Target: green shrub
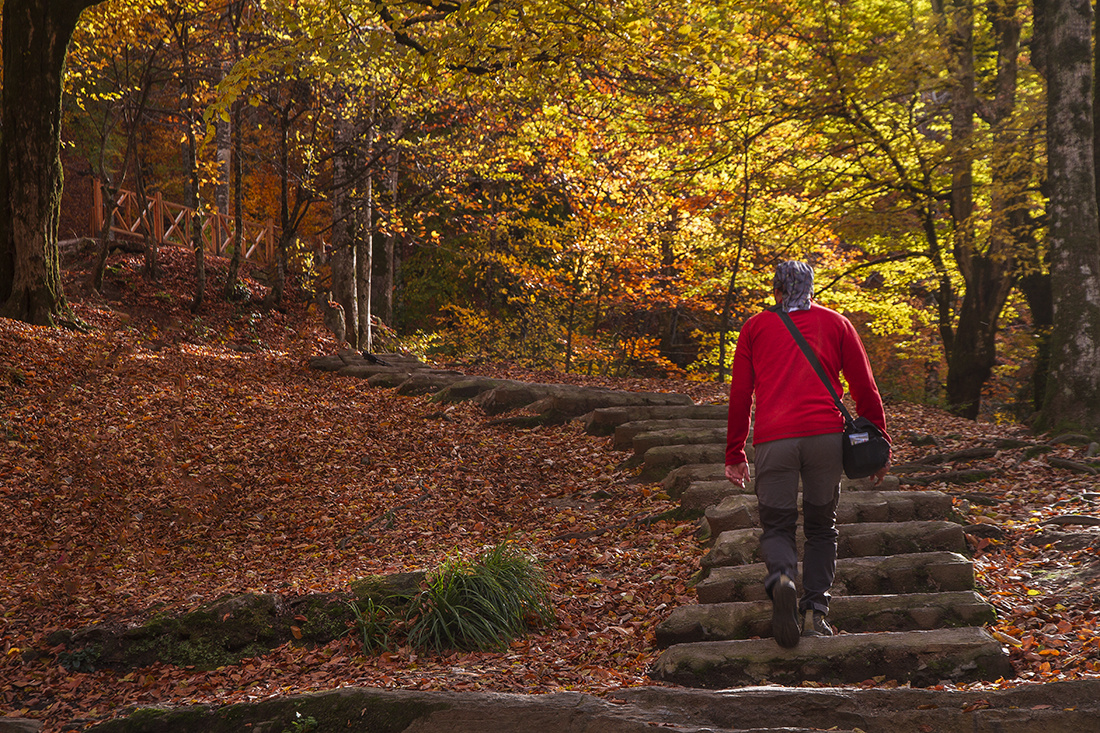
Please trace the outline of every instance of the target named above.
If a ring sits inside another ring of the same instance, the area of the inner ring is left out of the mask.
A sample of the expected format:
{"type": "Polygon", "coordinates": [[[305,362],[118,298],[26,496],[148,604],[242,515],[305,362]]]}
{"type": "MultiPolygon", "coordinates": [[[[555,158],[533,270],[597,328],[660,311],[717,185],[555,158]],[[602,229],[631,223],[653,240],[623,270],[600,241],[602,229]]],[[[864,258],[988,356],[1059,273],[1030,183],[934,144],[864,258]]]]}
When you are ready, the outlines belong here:
{"type": "Polygon", "coordinates": [[[425,579],[419,591],[412,594],[388,594],[383,597],[364,593],[351,605],[365,652],[372,653],[395,646],[399,638],[414,648],[439,652],[448,649],[476,650],[501,649],[530,628],[552,622],[554,615],[543,573],[535,561],[508,543],[503,543],[484,552],[474,560],[455,559],[447,561],[425,579]]]}
{"type": "Polygon", "coordinates": [[[532,627],[553,621],[554,613],[548,597],[547,586],[541,570],[533,560],[505,542],[489,550],[472,562],[459,559],[449,561],[428,579],[427,586],[414,600],[408,615],[408,643],[414,647],[436,651],[454,648],[468,650],[500,649],[532,627]]]}

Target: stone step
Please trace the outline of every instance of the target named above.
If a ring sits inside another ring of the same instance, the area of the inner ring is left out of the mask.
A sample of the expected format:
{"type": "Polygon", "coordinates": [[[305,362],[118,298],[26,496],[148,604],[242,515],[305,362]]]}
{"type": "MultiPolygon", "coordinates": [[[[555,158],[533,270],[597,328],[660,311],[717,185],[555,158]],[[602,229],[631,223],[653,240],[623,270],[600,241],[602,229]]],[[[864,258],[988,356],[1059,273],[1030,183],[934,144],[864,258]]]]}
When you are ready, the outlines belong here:
{"type": "MultiPolygon", "coordinates": [[[[431,394],[439,391],[458,381],[466,379],[466,375],[459,372],[444,370],[423,370],[407,374],[407,378],[394,385],[398,394],[413,396],[431,394]]],[[[385,375],[376,375],[367,380],[371,386],[384,386],[385,375]]]]}
{"type": "MultiPolygon", "coordinates": [[[[348,349],[336,354],[312,357],[309,361],[311,368],[327,371],[337,372],[349,366],[384,366],[367,360],[360,352],[348,349]]],[[[427,364],[415,357],[402,354],[386,353],[380,353],[373,355],[383,361],[391,368],[410,370],[429,368],[427,364]]]]}
{"type": "Polygon", "coordinates": [[[722,688],[771,683],[795,685],[808,681],[830,684],[851,684],[878,677],[918,686],[930,686],[945,682],[957,683],[995,680],[1014,675],[1007,654],[999,643],[982,628],[967,627],[935,630],[853,634],[804,638],[794,649],[782,649],[771,639],[700,642],[674,645],[663,651],[648,672],[652,679],[691,687],[722,688]]]}
{"type": "Polygon", "coordinates": [[[640,480],[658,482],[667,477],[672,470],[690,464],[719,464],[724,472],[725,444],[697,444],[693,445],[669,445],[652,447],[645,452],[640,480]]]}
{"type": "Polygon", "coordinates": [[[635,456],[644,456],[649,449],[660,446],[716,445],[721,447],[724,461],[726,441],[726,427],[720,427],[672,428],[641,433],[633,437],[632,444],[635,456]]]}
{"type": "MultiPolygon", "coordinates": [[[[838,558],[935,551],[965,552],[967,546],[962,526],[953,522],[924,520],[903,522],[877,522],[839,525],[838,558]]],[[[701,563],[704,568],[727,565],[741,565],[760,561],[759,550],[760,528],[725,531],[718,536],[713,547],[703,558],[701,563]]],[[[800,557],[804,539],[799,531],[797,535],[798,550],[800,557]]]]}
{"type": "MultiPolygon", "coordinates": [[[[1100,678],[1003,687],[983,685],[968,689],[929,689],[898,687],[782,687],[774,685],[715,690],[694,689],[670,685],[629,687],[612,691],[608,696],[620,703],[620,709],[632,704],[667,713],[678,711],[698,726],[708,722],[719,732],[729,727],[766,729],[787,726],[807,726],[821,731],[853,728],[870,733],[951,733],[957,731],[996,733],[1100,733],[1100,678]]],[[[386,691],[370,691],[382,695],[386,691]]]]}
{"type": "Polygon", "coordinates": [[[550,418],[555,422],[561,423],[580,418],[597,409],[631,405],[650,406],[676,406],[693,407],[691,399],[688,395],[673,393],[636,392],[587,387],[573,387],[564,391],[552,394],[526,407],[526,409],[550,418]]]}
{"type": "Polygon", "coordinates": [[[662,488],[666,494],[673,498],[678,498],[695,482],[704,482],[717,481],[728,482],[725,476],[724,455],[723,462],[696,464],[687,464],[672,469],[660,482],[662,488]]]}
{"type": "MultiPolygon", "coordinates": [[[[832,593],[834,598],[847,595],[899,594],[972,590],[975,586],[973,566],[969,559],[958,553],[941,551],[906,554],[844,558],[838,560],[832,593]]],[[[761,601],[767,598],[763,585],[768,572],[762,562],[752,564],[711,568],[708,575],[696,585],[697,598],[702,604],[744,601],[761,601]]]]}
{"type": "MultiPolygon", "coordinates": [[[[724,454],[721,462],[685,464],[671,469],[660,482],[663,490],[672,498],[678,498],[686,492],[692,483],[698,482],[725,481],[724,454]]],[[[851,480],[844,477],[840,480],[842,493],[853,491],[895,491],[900,489],[900,482],[897,476],[887,475],[879,486],[875,486],[872,479],[851,480]]]]}
{"type": "MultiPolygon", "coordinates": [[[[692,482],[680,497],[681,508],[704,511],[716,506],[731,497],[742,497],[746,501],[756,504],[755,489],[755,479],[750,478],[744,487],[732,483],[724,477],[720,480],[692,482]]],[[[712,534],[716,534],[712,529],[712,534]]]]}
{"type": "Polygon", "coordinates": [[[598,408],[637,405],[647,406],[672,405],[692,406],[693,402],[688,395],[673,393],[637,392],[567,384],[553,384],[517,381],[504,383],[471,399],[488,415],[497,415],[517,409],[526,408],[538,413],[554,413],[572,419],[589,413],[598,408]]]}
{"type": "Polygon", "coordinates": [[[712,420],[679,418],[681,419],[645,420],[633,421],[622,424],[615,428],[612,446],[614,450],[635,450],[634,438],[638,436],[649,433],[671,430],[717,430],[721,431],[721,442],[725,441],[726,420],[712,420]]]}
{"type": "MultiPolygon", "coordinates": [[[[996,620],[995,608],[974,591],[891,595],[844,596],[833,599],[830,604],[829,622],[836,630],[850,633],[925,630],[947,627],[976,626],[992,623],[996,620]]],[[[771,603],[767,601],[689,605],[676,608],[656,629],[656,644],[663,648],[676,644],[710,641],[772,637],[771,603]]]]}
{"type": "Polygon", "coordinates": [[[898,476],[888,474],[884,478],[882,482],[876,486],[872,477],[857,479],[850,479],[845,476],[841,478],[841,492],[854,491],[896,491],[900,489],[901,484],[898,476]]]}
{"type": "Polygon", "coordinates": [[[728,413],[728,405],[659,405],[643,406],[638,405],[600,408],[594,410],[580,418],[588,435],[612,435],[618,426],[630,422],[646,420],[685,419],[726,420],[728,413]]]}
{"type": "Polygon", "coordinates": [[[430,397],[432,402],[451,403],[461,402],[473,399],[479,395],[506,384],[513,384],[515,380],[498,379],[494,378],[473,376],[465,379],[455,381],[430,397]]]}
{"type": "MultiPolygon", "coordinates": [[[[859,492],[842,492],[837,507],[837,524],[847,524],[869,522],[897,522],[913,520],[947,519],[952,513],[952,501],[950,495],[934,491],[863,491],[859,492]]],[[[759,525],[758,503],[755,496],[744,493],[729,492],[718,505],[707,508],[705,515],[713,537],[727,530],[750,528],[759,525]]],[[[693,487],[681,498],[683,503],[693,487]]]]}

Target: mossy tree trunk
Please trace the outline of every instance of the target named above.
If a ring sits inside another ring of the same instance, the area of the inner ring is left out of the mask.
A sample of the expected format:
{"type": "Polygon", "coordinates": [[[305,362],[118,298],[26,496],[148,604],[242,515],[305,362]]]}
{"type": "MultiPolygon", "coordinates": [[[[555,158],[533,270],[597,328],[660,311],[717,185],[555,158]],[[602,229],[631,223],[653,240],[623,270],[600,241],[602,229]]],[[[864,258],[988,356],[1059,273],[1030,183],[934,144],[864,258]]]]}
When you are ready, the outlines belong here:
{"type": "Polygon", "coordinates": [[[1090,0],[1050,0],[1046,3],[1048,108],[1047,115],[1049,207],[1050,230],[1049,243],[1054,322],[1051,337],[1051,361],[1041,422],[1047,428],[1069,426],[1100,427],[1100,234],[1093,153],[1091,38],[1093,11],[1090,0]]]}
{"type": "Polygon", "coordinates": [[[5,0],[3,7],[3,89],[0,104],[0,301],[0,315],[38,325],[76,324],[63,292],[57,246],[57,233],[62,185],[62,171],[60,158],[61,103],[66,51],[80,13],[96,0],[5,0]]]}

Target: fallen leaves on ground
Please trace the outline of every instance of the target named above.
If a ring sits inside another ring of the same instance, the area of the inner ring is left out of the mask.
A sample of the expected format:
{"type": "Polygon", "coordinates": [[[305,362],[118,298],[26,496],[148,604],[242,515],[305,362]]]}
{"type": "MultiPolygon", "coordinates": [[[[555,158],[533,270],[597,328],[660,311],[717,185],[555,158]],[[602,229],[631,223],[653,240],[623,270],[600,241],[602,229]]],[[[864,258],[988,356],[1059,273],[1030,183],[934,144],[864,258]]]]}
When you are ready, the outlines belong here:
{"type": "MultiPolygon", "coordinates": [[[[187,312],[190,282],[185,254],[167,248],[160,282],[142,281],[137,257],[113,257],[106,298],[87,294],[79,267],[68,286],[77,312],[94,330],[65,332],[0,319],[0,487],[5,519],[0,531],[0,710],[45,721],[47,730],[103,719],[140,705],[238,702],[349,685],[421,689],[600,692],[649,682],[644,672],[656,656],[652,629],[676,606],[696,601],[689,584],[704,551],[692,521],[630,522],[677,506],[652,485],[637,484],[608,439],[585,435],[578,424],[525,430],[490,423],[468,402],[447,407],[308,368],[308,357],[334,350],[315,316],[296,300],[286,312],[212,302],[197,316],[187,312]],[[431,568],[455,553],[470,555],[508,538],[536,556],[548,572],[559,622],[498,652],[427,655],[404,648],[366,656],[352,635],[318,649],[283,646],[264,656],[210,672],[160,665],[124,673],[65,671],[47,645],[50,633],[105,621],[139,623],[157,612],[187,611],[225,594],[255,591],[288,595],[339,590],[365,575],[431,568]],[[559,540],[558,536],[610,528],[591,540],[559,540]]],[[[1016,447],[980,463],[997,468],[992,478],[963,487],[932,484],[922,487],[990,497],[990,504],[956,498],[963,522],[996,524],[1001,536],[975,538],[978,579],[1003,617],[994,630],[1010,648],[1021,680],[1045,681],[1100,674],[1100,648],[1096,634],[1096,528],[1062,527],[1045,543],[1043,521],[1057,515],[1095,512],[1096,477],[1056,468],[1016,447]],[[1086,540],[1075,550],[1065,549],[1068,535],[1086,540]]],[[[898,463],[930,452],[905,440],[904,434],[945,436],[935,450],[958,450],[1008,436],[1029,438],[1021,428],[966,422],[922,406],[889,405],[898,463]]],[[[599,378],[482,365],[462,367],[471,373],[690,394],[699,402],[722,400],[721,384],[599,378]]],[[[1085,448],[1058,444],[1051,454],[1082,461],[1085,448]]],[[[225,267],[213,261],[214,285],[225,267]]]]}

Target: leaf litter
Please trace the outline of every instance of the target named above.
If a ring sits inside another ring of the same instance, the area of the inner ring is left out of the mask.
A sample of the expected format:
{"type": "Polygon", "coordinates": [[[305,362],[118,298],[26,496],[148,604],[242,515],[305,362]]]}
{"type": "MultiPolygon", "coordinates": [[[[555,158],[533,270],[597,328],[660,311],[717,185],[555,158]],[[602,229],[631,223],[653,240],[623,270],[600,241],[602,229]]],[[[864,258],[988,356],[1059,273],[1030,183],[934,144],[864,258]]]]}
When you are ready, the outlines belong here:
{"type": "MultiPolygon", "coordinates": [[[[190,283],[186,253],[165,248],[166,276],[151,284],[138,277],[139,258],[114,255],[116,293],[88,294],[79,265],[70,270],[67,292],[89,332],[61,331],[0,319],[0,491],[5,521],[0,527],[0,709],[44,721],[47,731],[94,722],[142,705],[240,702],[353,685],[387,688],[600,693],[651,682],[644,673],[656,656],[653,629],[676,606],[696,602],[690,584],[704,550],[692,520],[633,521],[677,508],[657,486],[637,483],[607,439],[585,435],[579,425],[525,429],[493,424],[468,402],[448,407],[443,420],[436,404],[307,367],[309,357],[332,352],[335,346],[314,315],[295,297],[285,312],[212,302],[196,317],[187,312],[190,283]],[[507,539],[532,554],[544,565],[559,620],[497,652],[425,654],[401,647],[376,655],[365,654],[353,633],[317,649],[287,644],[263,656],[207,672],[161,664],[126,673],[68,671],[47,641],[52,633],[105,621],[138,624],[155,613],[185,612],[226,594],[272,592],[289,595],[336,591],[363,576],[431,568],[455,554],[468,556],[507,539]]],[[[960,522],[996,531],[970,533],[979,585],[1001,616],[991,631],[1009,648],[1018,678],[970,689],[1100,676],[1098,529],[1067,524],[1044,525],[1051,517],[1098,514],[1097,477],[1047,464],[1047,454],[1087,464],[1086,446],[1059,444],[1034,453],[1035,438],[1020,427],[967,422],[928,407],[894,403],[887,407],[896,439],[895,464],[1012,438],[1023,444],[977,461],[993,475],[965,486],[932,482],[911,488],[952,492],[960,522]],[[932,447],[919,438],[943,435],[932,447]]],[[[590,378],[502,365],[460,365],[470,374],[691,394],[698,402],[723,401],[723,385],[699,382],[590,378]]],[[[224,261],[212,260],[212,283],[224,275],[224,261]]],[[[891,680],[868,680],[863,686],[891,686],[891,680]]]]}

